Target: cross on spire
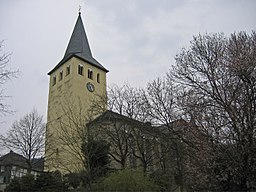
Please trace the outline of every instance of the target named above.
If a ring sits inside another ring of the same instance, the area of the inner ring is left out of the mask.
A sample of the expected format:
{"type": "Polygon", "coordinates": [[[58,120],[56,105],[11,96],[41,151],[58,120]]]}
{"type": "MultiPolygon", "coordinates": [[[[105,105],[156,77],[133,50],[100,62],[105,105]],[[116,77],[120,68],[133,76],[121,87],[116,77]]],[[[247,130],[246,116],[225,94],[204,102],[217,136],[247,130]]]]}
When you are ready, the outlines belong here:
{"type": "Polygon", "coordinates": [[[79,16],[81,13],[81,5],[79,5],[79,16]]]}

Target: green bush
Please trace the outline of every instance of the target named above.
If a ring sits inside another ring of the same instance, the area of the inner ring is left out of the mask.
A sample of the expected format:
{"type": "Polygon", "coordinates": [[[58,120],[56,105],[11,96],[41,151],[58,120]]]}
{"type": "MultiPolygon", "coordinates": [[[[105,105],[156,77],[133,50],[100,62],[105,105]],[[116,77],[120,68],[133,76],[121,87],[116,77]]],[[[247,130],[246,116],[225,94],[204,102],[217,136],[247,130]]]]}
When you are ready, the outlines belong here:
{"type": "Polygon", "coordinates": [[[24,192],[30,192],[35,191],[35,183],[34,176],[30,174],[28,174],[26,175],[21,177],[20,179],[20,183],[21,191],[24,192]]]}
{"type": "Polygon", "coordinates": [[[90,182],[93,180],[95,180],[105,175],[108,169],[109,161],[110,163],[108,152],[109,154],[109,150],[110,146],[106,141],[102,140],[94,140],[90,139],[89,141],[84,141],[82,145],[82,151],[86,160],[88,161],[87,167],[85,167],[86,170],[90,170],[90,172],[88,172],[88,174],[90,182]]]}
{"type": "Polygon", "coordinates": [[[56,172],[47,172],[43,173],[35,180],[35,184],[36,192],[61,192],[63,189],[62,175],[61,174],[59,171],[54,171],[56,172]]]}
{"type": "Polygon", "coordinates": [[[16,178],[12,179],[10,183],[7,187],[5,191],[8,192],[62,192],[64,189],[62,178],[60,172],[55,171],[57,172],[41,173],[35,181],[34,175],[28,174],[20,178],[16,178]]]}
{"type": "Polygon", "coordinates": [[[176,183],[173,175],[168,175],[160,170],[158,170],[150,174],[150,176],[154,181],[160,188],[162,192],[167,191],[176,191],[174,190],[178,188],[178,185],[176,183]]]}
{"type": "Polygon", "coordinates": [[[5,192],[15,192],[13,191],[17,192],[20,192],[21,191],[20,180],[20,179],[16,177],[14,178],[13,178],[7,187],[6,186],[5,192]]]}
{"type": "Polygon", "coordinates": [[[67,180],[69,187],[73,187],[75,189],[79,187],[81,182],[82,182],[81,174],[77,173],[70,173],[65,176],[67,179],[67,180]]]}
{"type": "Polygon", "coordinates": [[[30,174],[28,174],[20,178],[18,178],[16,177],[11,180],[10,184],[6,187],[5,191],[8,192],[30,192],[35,191],[35,183],[34,176],[30,174]]]}
{"type": "Polygon", "coordinates": [[[153,191],[159,191],[159,188],[151,179],[144,175],[143,171],[139,170],[126,169],[126,170],[119,171],[112,173],[107,177],[103,179],[103,181],[99,184],[94,185],[94,190],[99,191],[116,191],[121,192],[123,191],[128,192],[132,192],[153,191]]]}

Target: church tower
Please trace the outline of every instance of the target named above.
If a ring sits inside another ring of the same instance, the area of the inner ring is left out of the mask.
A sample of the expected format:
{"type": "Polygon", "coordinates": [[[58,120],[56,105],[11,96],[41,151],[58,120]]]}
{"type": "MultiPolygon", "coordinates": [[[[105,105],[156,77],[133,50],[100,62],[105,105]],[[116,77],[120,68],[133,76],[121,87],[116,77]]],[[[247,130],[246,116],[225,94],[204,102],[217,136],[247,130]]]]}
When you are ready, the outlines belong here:
{"type": "MultiPolygon", "coordinates": [[[[73,171],[77,171],[82,163],[76,156],[78,154],[71,150],[74,146],[68,146],[74,143],[77,145],[77,148],[81,147],[81,140],[77,132],[82,131],[82,130],[73,131],[79,127],[84,130],[88,120],[85,116],[89,114],[92,102],[95,102],[95,97],[106,97],[106,73],[109,71],[95,59],[92,54],[81,17],[80,11],[77,20],[63,58],[48,74],[50,76],[48,104],[46,138],[45,165],[45,170],[50,171],[59,170],[62,172],[73,171]],[[85,122],[75,122],[75,119],[81,120],[85,122]]],[[[72,149],[76,151],[80,149],[72,149]]]]}

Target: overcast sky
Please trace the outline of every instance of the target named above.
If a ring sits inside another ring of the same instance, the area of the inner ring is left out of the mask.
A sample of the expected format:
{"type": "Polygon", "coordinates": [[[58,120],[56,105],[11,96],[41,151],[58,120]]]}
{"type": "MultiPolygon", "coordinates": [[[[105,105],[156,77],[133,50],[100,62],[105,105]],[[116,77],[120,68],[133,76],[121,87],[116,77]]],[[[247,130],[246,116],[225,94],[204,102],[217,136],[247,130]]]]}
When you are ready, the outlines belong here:
{"type": "Polygon", "coordinates": [[[193,35],[216,32],[223,32],[227,35],[236,31],[245,31],[249,33],[256,28],[256,0],[125,0],[7,0],[0,0],[0,40],[4,40],[4,52],[12,52],[11,60],[9,64],[12,69],[18,69],[22,72],[20,77],[4,85],[5,94],[12,96],[4,101],[17,112],[10,116],[0,116],[0,133],[6,132],[14,121],[19,119],[34,108],[46,118],[49,78],[46,74],[62,59],[78,15],[79,4],[81,7],[82,17],[86,30],[93,56],[110,71],[107,76],[109,86],[114,83],[120,85],[126,82],[133,86],[144,86],[150,81],[165,74],[174,62],[174,57],[182,47],[187,46],[193,35]]]}

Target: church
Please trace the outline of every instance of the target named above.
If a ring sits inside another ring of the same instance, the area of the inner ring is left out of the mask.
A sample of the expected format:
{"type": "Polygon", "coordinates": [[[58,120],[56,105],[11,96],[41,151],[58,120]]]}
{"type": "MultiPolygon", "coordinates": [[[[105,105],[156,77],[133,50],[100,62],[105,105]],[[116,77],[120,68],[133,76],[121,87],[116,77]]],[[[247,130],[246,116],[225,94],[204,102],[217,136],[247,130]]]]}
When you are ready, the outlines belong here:
{"type": "MultiPolygon", "coordinates": [[[[46,134],[45,159],[45,171],[52,171],[59,170],[64,174],[72,172],[78,172],[84,169],[87,163],[82,153],[82,143],[89,135],[93,135],[94,139],[98,140],[102,140],[110,145],[110,150],[109,154],[110,160],[110,167],[113,169],[136,168],[142,168],[144,172],[148,171],[161,170],[164,172],[172,172],[175,154],[172,150],[169,150],[170,146],[164,144],[168,139],[168,135],[164,126],[156,127],[148,123],[141,122],[124,116],[115,112],[107,110],[107,96],[106,79],[107,69],[93,57],[82,20],[80,11],[77,20],[67,47],[63,59],[47,74],[50,76],[47,119],[46,134]]],[[[187,123],[184,121],[175,122],[181,127],[186,127],[187,123]]]]}

